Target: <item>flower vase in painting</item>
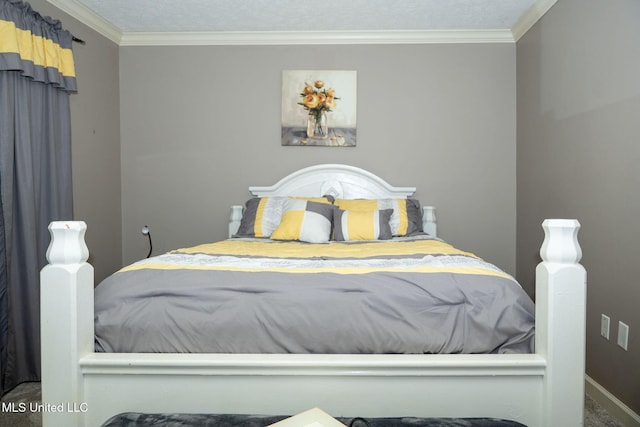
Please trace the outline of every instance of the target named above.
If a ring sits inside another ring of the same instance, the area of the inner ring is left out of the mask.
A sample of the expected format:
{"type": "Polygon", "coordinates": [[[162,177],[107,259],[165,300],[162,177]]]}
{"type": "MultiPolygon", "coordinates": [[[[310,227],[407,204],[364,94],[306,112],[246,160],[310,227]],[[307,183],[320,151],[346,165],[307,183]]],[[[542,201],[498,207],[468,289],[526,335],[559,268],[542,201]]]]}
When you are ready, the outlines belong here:
{"type": "Polygon", "coordinates": [[[324,82],[320,80],[316,80],[313,84],[306,84],[301,95],[302,101],[297,103],[308,111],[307,122],[307,137],[313,139],[327,139],[329,136],[328,120],[327,113],[332,111],[331,109],[336,107],[336,102],[339,98],[335,96],[335,90],[325,88],[324,82]]]}
{"type": "Polygon", "coordinates": [[[320,110],[314,112],[310,111],[307,118],[307,137],[314,139],[326,139],[328,136],[328,127],[326,111],[324,110],[320,110]]]}

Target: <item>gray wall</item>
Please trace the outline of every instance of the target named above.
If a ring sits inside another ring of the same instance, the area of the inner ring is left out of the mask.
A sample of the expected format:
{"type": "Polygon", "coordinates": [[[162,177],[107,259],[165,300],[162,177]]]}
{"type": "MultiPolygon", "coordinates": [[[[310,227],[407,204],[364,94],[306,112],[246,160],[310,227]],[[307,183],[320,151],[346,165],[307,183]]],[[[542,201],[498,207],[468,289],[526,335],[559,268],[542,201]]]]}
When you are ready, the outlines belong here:
{"type": "Polygon", "coordinates": [[[230,204],[242,204],[249,196],[247,188],[251,185],[268,185],[296,169],[319,163],[345,163],[365,168],[387,179],[393,185],[416,185],[419,199],[438,208],[441,234],[450,241],[515,272],[515,105],[515,46],[507,44],[358,46],[122,47],[120,57],[120,90],[122,137],[122,162],[123,252],[125,263],[146,256],[148,243],[139,231],[145,223],[151,227],[155,253],[177,247],[225,238],[230,204]],[[358,139],[356,148],[282,147],[280,137],[281,72],[286,69],[322,69],[357,70],[358,87],[358,139]]]}
{"type": "Polygon", "coordinates": [[[42,15],[61,20],[64,28],[87,43],[83,45],[74,43],[73,47],[78,87],[78,92],[71,97],[72,146],[74,207],[74,219],[86,221],[88,227],[86,239],[90,252],[90,262],[94,265],[96,280],[100,280],[120,267],[122,262],[120,147],[118,46],[43,0],[29,0],[32,7],[42,15]]]}
{"type": "Polygon", "coordinates": [[[537,253],[541,239],[538,227],[544,217],[567,217],[580,219],[582,226],[579,236],[583,252],[583,264],[588,272],[587,350],[587,373],[636,412],[640,414],[640,327],[638,261],[640,202],[640,27],[640,3],[636,0],[616,0],[612,2],[593,0],[561,0],[517,44],[518,126],[517,167],[518,214],[517,277],[531,290],[537,253]],[[619,320],[630,326],[629,350],[625,352],[615,344],[619,320]],[[612,321],[611,342],[599,337],[601,313],[609,315],[612,321]]]}

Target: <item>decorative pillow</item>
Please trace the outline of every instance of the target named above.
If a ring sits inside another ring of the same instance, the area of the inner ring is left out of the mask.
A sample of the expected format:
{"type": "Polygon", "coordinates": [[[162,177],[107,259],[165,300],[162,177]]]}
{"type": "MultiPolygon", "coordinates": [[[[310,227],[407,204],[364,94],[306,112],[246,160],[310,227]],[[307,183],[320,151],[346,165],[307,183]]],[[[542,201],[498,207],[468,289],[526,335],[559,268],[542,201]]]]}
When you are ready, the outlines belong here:
{"type": "Polygon", "coordinates": [[[331,234],[333,212],[335,208],[332,204],[320,203],[299,199],[290,199],[285,202],[283,212],[280,223],[271,235],[271,239],[278,240],[297,240],[312,243],[325,243],[330,240],[331,234]]]}
{"type": "Polygon", "coordinates": [[[343,210],[364,211],[392,209],[393,213],[389,222],[393,236],[399,236],[410,235],[414,233],[423,231],[422,222],[422,212],[419,201],[415,199],[408,198],[406,199],[336,199],[334,204],[343,210]]]}
{"type": "Polygon", "coordinates": [[[241,223],[235,237],[269,237],[276,228],[280,222],[284,205],[288,198],[286,197],[267,197],[257,198],[257,197],[248,200],[245,204],[241,223]]]}
{"type": "Polygon", "coordinates": [[[334,240],[339,241],[362,240],[386,240],[391,238],[392,234],[389,221],[394,209],[373,210],[369,211],[353,210],[344,210],[336,209],[334,212],[334,240]]]}

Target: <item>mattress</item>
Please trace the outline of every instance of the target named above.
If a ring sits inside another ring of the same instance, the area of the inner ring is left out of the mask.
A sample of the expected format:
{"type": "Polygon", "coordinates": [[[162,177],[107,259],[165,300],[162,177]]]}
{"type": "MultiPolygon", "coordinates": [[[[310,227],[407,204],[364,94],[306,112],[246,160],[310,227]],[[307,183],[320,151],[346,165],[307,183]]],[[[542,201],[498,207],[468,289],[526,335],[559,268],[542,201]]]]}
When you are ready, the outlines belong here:
{"type": "Polygon", "coordinates": [[[96,351],[107,352],[218,353],[324,353],[364,354],[483,353],[529,353],[533,351],[534,331],[534,304],[518,283],[502,270],[470,253],[460,250],[441,240],[421,234],[382,241],[332,242],[321,244],[263,239],[237,238],[178,250],[137,262],[108,277],[95,288],[95,317],[96,351]]]}

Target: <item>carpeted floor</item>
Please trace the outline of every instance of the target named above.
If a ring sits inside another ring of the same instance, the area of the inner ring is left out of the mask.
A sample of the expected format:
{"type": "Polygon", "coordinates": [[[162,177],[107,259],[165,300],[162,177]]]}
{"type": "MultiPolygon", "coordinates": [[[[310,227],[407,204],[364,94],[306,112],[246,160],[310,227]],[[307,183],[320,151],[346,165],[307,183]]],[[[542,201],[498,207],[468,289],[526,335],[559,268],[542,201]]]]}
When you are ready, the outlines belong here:
{"type": "MultiPolygon", "coordinates": [[[[0,414],[0,427],[38,427],[42,426],[40,413],[29,411],[29,404],[33,402],[40,402],[41,398],[40,387],[40,383],[23,383],[2,398],[2,402],[5,402],[2,409],[8,409],[6,402],[14,402],[16,410],[21,407],[27,408],[25,412],[3,410],[0,414]],[[22,402],[23,406],[19,406],[22,402]]],[[[588,396],[586,396],[585,403],[585,427],[623,427],[623,425],[613,418],[599,405],[588,396]]]]}

